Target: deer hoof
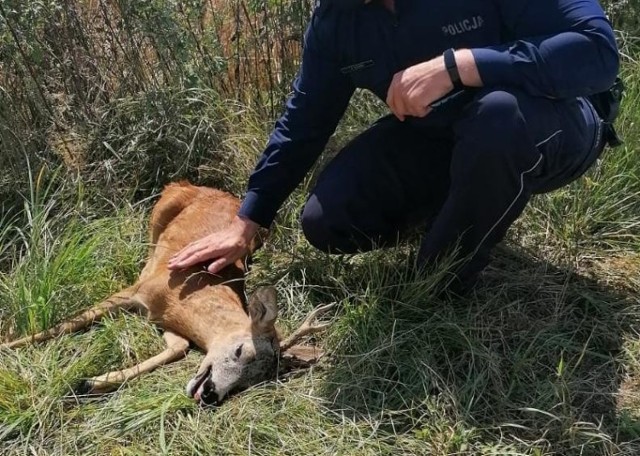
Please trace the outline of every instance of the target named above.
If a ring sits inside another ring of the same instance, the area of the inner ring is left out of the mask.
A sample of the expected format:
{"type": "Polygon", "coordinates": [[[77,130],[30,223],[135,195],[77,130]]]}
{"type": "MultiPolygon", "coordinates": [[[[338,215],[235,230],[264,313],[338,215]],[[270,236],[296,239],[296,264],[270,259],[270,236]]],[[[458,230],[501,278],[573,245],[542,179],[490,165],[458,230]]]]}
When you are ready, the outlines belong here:
{"type": "Polygon", "coordinates": [[[73,389],[74,393],[77,395],[86,395],[91,393],[93,388],[92,382],[89,380],[81,380],[73,389]]]}
{"type": "Polygon", "coordinates": [[[102,394],[110,392],[116,389],[120,384],[114,383],[101,381],[93,379],[87,379],[80,381],[74,390],[75,394],[79,395],[102,394]]]}

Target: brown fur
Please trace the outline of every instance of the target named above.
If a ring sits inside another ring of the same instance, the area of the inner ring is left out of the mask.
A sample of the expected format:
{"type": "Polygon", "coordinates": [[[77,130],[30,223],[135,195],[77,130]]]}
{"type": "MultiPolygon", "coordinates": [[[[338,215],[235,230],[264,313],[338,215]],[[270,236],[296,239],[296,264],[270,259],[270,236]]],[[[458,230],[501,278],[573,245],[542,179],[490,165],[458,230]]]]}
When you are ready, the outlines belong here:
{"type": "Polygon", "coordinates": [[[167,266],[171,257],[190,243],[228,226],[236,215],[240,202],[230,194],[211,188],[194,186],[185,182],[167,185],[152,212],[149,233],[151,245],[147,262],[136,283],[77,316],[51,329],[2,345],[11,348],[81,330],[107,315],[126,309],[144,312],[150,320],[165,330],[164,337],[167,347],[163,352],[133,367],[86,380],[81,387],[82,392],[100,393],[114,389],[124,382],[162,365],[185,357],[190,341],[206,353],[196,377],[189,382],[187,393],[205,403],[221,401],[231,390],[241,389],[272,377],[275,373],[280,350],[290,350],[290,356],[304,363],[315,361],[323,353],[294,346],[295,340],[328,326],[311,324],[314,318],[332,306],[317,308],[293,335],[281,343],[274,324],[277,316],[274,288],[259,288],[247,302],[244,293],[244,279],[248,259],[259,246],[260,235],[251,245],[247,256],[216,274],[209,273],[204,265],[197,265],[184,270],[172,271],[167,266]]]}
{"type": "MultiPolygon", "coordinates": [[[[31,342],[47,340],[58,335],[79,330],[108,315],[124,309],[135,309],[147,314],[150,320],[165,330],[165,337],[168,347],[164,352],[132,368],[106,374],[86,381],[82,388],[87,392],[103,392],[113,389],[123,382],[151,370],[160,365],[184,357],[190,341],[207,353],[224,348],[226,344],[244,338],[266,340],[277,350],[278,337],[274,325],[275,313],[270,321],[254,321],[247,312],[244,288],[245,263],[241,260],[223,269],[219,274],[210,274],[202,264],[178,272],[167,269],[169,258],[191,242],[209,234],[223,229],[231,222],[239,207],[239,200],[228,193],[205,187],[197,187],[184,182],[168,185],[152,211],[149,236],[151,244],[147,262],[136,283],[81,314],[49,330],[5,344],[5,347],[14,348],[31,342]]],[[[257,312],[263,317],[265,313],[264,307],[257,312]]],[[[259,246],[254,243],[249,254],[259,246]]],[[[256,302],[257,307],[264,306],[264,302],[256,302]]]]}
{"type": "Polygon", "coordinates": [[[239,202],[235,197],[218,190],[179,183],[167,186],[152,213],[150,227],[151,251],[149,256],[150,260],[140,275],[138,294],[149,310],[149,317],[151,321],[192,341],[203,350],[207,350],[206,341],[212,330],[222,327],[220,319],[225,320],[227,313],[235,314],[244,309],[244,277],[246,270],[244,263],[239,261],[214,275],[205,271],[204,264],[181,271],[171,271],[166,268],[171,256],[193,241],[225,227],[230,224],[239,207],[239,202]]]}

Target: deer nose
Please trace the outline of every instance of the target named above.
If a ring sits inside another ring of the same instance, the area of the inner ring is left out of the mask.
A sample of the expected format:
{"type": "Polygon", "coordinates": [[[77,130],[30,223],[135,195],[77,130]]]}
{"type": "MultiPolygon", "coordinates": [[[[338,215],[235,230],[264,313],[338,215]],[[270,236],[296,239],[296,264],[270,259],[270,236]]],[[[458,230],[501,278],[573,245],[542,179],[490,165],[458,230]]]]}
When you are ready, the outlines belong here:
{"type": "Polygon", "coordinates": [[[216,391],[215,384],[212,380],[210,375],[205,381],[202,387],[202,393],[200,397],[201,402],[207,405],[217,405],[219,402],[218,395],[216,391]]]}

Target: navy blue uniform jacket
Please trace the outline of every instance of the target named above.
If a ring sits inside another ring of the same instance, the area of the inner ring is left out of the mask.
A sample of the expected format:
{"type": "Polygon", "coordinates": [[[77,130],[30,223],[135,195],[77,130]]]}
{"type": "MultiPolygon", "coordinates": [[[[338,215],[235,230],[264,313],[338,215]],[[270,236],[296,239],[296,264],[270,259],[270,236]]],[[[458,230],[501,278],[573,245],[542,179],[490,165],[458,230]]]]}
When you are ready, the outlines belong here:
{"type": "Polygon", "coordinates": [[[619,57],[611,26],[597,0],[396,0],[396,14],[376,2],[350,10],[316,6],[305,35],[302,64],[284,113],[277,121],[266,148],[249,180],[248,189],[239,213],[263,226],[270,225],[282,203],[301,181],[317,159],[340,120],[355,89],[369,89],[384,101],[393,75],[400,70],[438,56],[448,48],[467,48],[472,50],[484,86],[517,87],[533,96],[560,99],[590,95],[608,89],[618,73],[619,57]]]}

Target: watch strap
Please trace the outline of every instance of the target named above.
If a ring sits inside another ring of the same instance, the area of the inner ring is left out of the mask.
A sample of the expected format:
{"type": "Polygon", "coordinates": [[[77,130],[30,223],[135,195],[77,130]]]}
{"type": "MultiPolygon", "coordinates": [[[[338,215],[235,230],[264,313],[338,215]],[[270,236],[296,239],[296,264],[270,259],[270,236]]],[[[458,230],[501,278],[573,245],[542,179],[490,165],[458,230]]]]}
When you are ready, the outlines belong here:
{"type": "Polygon", "coordinates": [[[462,83],[455,58],[454,49],[451,48],[446,50],[443,54],[444,59],[445,67],[453,84],[455,90],[460,90],[464,88],[464,84],[462,83]]]}

